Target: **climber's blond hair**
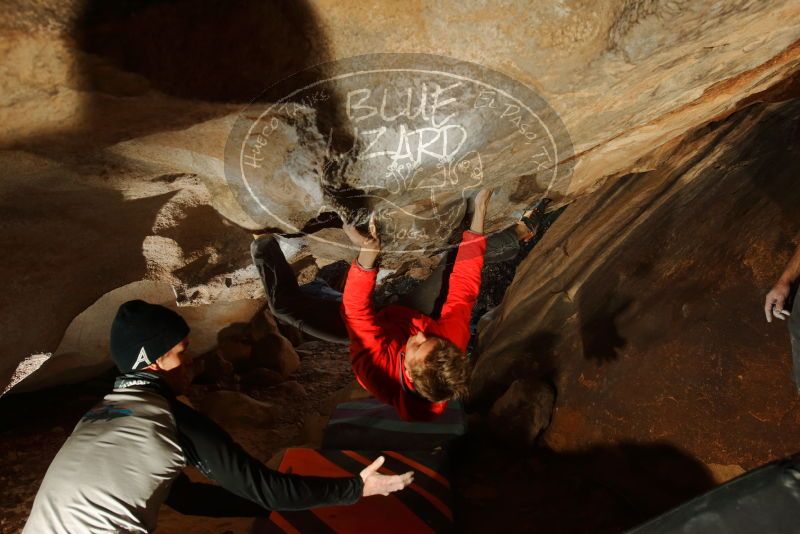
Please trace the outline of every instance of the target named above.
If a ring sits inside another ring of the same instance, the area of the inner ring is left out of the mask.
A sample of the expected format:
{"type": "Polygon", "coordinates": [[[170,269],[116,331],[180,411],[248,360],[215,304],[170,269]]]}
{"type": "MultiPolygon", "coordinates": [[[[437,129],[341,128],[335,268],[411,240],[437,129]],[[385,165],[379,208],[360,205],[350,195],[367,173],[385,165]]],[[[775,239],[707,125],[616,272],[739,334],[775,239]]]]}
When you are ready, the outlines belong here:
{"type": "Polygon", "coordinates": [[[468,385],[472,369],[472,365],[468,356],[451,342],[442,338],[438,338],[439,345],[429,353],[421,365],[413,366],[408,369],[408,373],[417,392],[430,401],[437,402],[466,397],[468,392],[468,385]]]}

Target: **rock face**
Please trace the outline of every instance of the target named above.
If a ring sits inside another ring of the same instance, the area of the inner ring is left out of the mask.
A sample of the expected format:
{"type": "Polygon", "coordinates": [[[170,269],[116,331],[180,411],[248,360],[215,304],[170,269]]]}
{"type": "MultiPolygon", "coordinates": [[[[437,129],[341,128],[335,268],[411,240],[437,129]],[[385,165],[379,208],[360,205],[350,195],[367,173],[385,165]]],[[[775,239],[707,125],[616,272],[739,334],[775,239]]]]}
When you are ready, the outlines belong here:
{"type": "MultiPolygon", "coordinates": [[[[79,382],[90,378],[113,367],[109,354],[109,334],[111,323],[119,305],[130,299],[140,299],[170,307],[182,315],[191,328],[189,339],[191,352],[199,355],[214,348],[217,343],[216,332],[233,321],[249,319],[259,308],[260,304],[257,300],[243,299],[180,309],[175,303],[175,294],[168,284],[150,281],[140,281],[128,284],[104,295],[72,321],[67,328],[60,343],[52,352],[52,356],[42,363],[40,367],[20,381],[13,389],[18,392],[31,391],[60,384],[79,382]]],[[[13,313],[9,319],[31,325],[30,317],[14,318],[13,313]]]]}
{"type": "Polygon", "coordinates": [[[283,376],[287,377],[298,369],[300,365],[299,357],[288,340],[280,334],[272,334],[256,342],[253,348],[254,352],[252,364],[259,367],[263,367],[275,370],[283,376]]]}
{"type": "MultiPolygon", "coordinates": [[[[0,18],[0,161],[4,170],[0,198],[3,250],[11,251],[2,268],[7,285],[0,297],[4,317],[0,351],[0,386],[7,384],[19,363],[34,354],[56,352],[71,322],[85,311],[92,325],[105,320],[91,307],[113,292],[144,280],[165,284],[183,310],[257,298],[264,295],[248,255],[249,229],[272,225],[285,231],[322,229],[324,239],[298,246],[297,266],[348,258],[332,213],[362,221],[369,210],[380,211],[387,267],[400,275],[449,242],[465,210],[469,191],[483,185],[497,188],[489,219],[492,230],[509,223],[523,206],[545,191],[563,206],[613,184],[625,190],[639,181],[626,176],[651,170],[656,163],[645,154],[743,106],[762,91],[791,77],[800,56],[797,1],[725,2],[627,0],[453,4],[308,1],[287,3],[247,0],[199,5],[186,1],[113,4],[93,0],[43,1],[34,3],[10,1],[0,18]],[[347,82],[321,84],[324,99],[308,85],[344,67],[330,62],[364,54],[380,64],[376,51],[436,56],[432,63],[450,68],[445,79],[382,76],[364,85],[347,82]],[[381,110],[381,89],[412,86],[417,103],[427,82],[427,110],[402,128],[395,116],[406,93],[390,94],[392,107],[381,110]],[[501,100],[497,89],[519,90],[533,112],[524,117],[501,100]],[[255,114],[286,95],[290,89],[305,97],[262,117],[255,114]],[[242,121],[270,127],[266,146],[254,135],[240,136],[242,121]],[[235,181],[249,154],[260,172],[246,183],[235,181]],[[230,160],[231,138],[262,149],[230,160]],[[545,140],[534,115],[554,134],[549,144],[527,143],[526,132],[545,140]],[[298,70],[325,63],[265,93],[264,89],[298,70]],[[446,82],[455,74],[471,81],[449,91],[446,82]],[[542,167],[542,148],[564,147],[542,167]],[[435,135],[439,153],[423,141],[423,135],[435,135]],[[493,100],[476,85],[477,80],[496,92],[493,100]],[[452,119],[444,100],[457,95],[452,119]],[[382,144],[371,143],[389,121],[382,144]],[[366,157],[377,148],[396,156],[366,157]],[[241,116],[247,101],[262,96],[241,116]],[[545,178],[545,171],[559,169],[554,178],[545,178]]],[[[98,345],[89,359],[60,360],[68,371],[106,361],[98,345]]],[[[64,374],[44,364],[34,387],[56,384],[64,374]]],[[[621,192],[607,202],[623,212],[626,197],[621,192]]],[[[203,334],[213,337],[222,325],[214,323],[203,334]]]]}
{"type": "Polygon", "coordinates": [[[240,372],[247,372],[261,368],[268,369],[277,373],[285,379],[300,367],[300,359],[291,342],[281,334],[275,320],[268,311],[263,309],[258,311],[248,323],[233,323],[219,332],[217,351],[219,357],[229,362],[240,372]]]}
{"type": "Polygon", "coordinates": [[[493,321],[483,329],[473,384],[474,407],[487,409],[508,384],[521,377],[545,376],[557,384],[558,396],[552,422],[543,438],[556,451],[578,450],[593,443],[664,440],[675,443],[706,464],[737,465],[745,469],[797,451],[800,431],[786,325],[764,322],[763,300],[798,243],[800,104],[795,80],[760,96],[758,103],[665,144],[638,161],[637,172],[623,174],[568,207],[517,271],[516,277],[493,321]]]}
{"type": "Polygon", "coordinates": [[[555,397],[555,391],[550,385],[543,381],[521,379],[514,381],[508,389],[493,405],[489,415],[490,424],[493,430],[503,442],[520,446],[532,446],[540,434],[548,425],[552,414],[555,397]]]}

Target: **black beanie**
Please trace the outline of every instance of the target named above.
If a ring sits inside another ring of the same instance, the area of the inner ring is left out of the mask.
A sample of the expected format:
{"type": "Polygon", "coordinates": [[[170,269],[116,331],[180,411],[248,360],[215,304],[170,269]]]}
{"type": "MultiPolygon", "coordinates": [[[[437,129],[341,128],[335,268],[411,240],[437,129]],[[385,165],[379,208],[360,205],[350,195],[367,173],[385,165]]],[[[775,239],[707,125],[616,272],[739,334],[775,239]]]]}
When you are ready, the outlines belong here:
{"type": "Polygon", "coordinates": [[[111,357],[121,372],[125,373],[145,367],[153,363],[161,356],[168,352],[188,335],[190,329],[184,319],[175,312],[165,307],[148,303],[141,300],[131,300],[121,305],[112,323],[110,335],[110,347],[111,357]]]}

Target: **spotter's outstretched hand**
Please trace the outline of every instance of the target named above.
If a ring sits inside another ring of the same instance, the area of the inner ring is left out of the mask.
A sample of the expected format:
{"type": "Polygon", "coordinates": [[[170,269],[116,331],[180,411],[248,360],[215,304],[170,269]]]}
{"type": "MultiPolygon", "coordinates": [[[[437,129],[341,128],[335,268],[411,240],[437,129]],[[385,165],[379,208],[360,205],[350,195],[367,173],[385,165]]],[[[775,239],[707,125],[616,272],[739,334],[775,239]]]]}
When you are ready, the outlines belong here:
{"type": "Polygon", "coordinates": [[[359,473],[364,483],[363,492],[364,497],[375,495],[382,495],[386,496],[396,491],[402,490],[413,482],[413,470],[400,475],[384,475],[377,472],[385,461],[384,457],[380,456],[371,464],[359,473]]]}

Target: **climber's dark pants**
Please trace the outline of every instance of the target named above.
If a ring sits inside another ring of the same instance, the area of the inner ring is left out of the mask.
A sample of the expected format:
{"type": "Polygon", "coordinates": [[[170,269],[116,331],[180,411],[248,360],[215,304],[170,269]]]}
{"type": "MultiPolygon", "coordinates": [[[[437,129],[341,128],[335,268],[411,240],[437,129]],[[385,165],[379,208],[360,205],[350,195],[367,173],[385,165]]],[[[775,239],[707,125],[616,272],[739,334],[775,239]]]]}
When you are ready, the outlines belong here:
{"type": "Polygon", "coordinates": [[[788,325],[790,334],[793,357],[793,368],[794,382],[797,389],[800,393],[800,289],[799,287],[794,297],[793,307],[788,321],[788,325]]]}
{"type": "Polygon", "coordinates": [[[323,288],[320,282],[299,286],[294,273],[285,258],[276,239],[271,234],[255,239],[251,245],[251,256],[260,274],[265,290],[269,307],[274,316],[284,322],[296,327],[303,332],[322,340],[343,344],[349,344],[348,334],[340,313],[341,294],[327,287],[323,288]]]}
{"type": "MultiPolygon", "coordinates": [[[[349,344],[348,335],[340,312],[341,294],[319,280],[299,287],[293,271],[287,262],[276,239],[269,234],[252,241],[251,250],[252,259],[260,274],[265,290],[269,307],[275,317],[318,339],[343,344],[349,344]]],[[[426,280],[400,299],[398,303],[434,317],[438,315],[447,293],[447,284],[457,250],[455,247],[426,280]]],[[[485,263],[495,263],[512,259],[518,254],[520,245],[513,227],[487,237],[485,263]]]]}

